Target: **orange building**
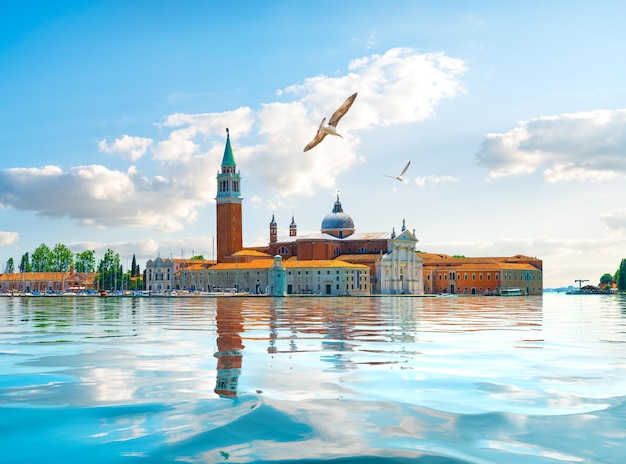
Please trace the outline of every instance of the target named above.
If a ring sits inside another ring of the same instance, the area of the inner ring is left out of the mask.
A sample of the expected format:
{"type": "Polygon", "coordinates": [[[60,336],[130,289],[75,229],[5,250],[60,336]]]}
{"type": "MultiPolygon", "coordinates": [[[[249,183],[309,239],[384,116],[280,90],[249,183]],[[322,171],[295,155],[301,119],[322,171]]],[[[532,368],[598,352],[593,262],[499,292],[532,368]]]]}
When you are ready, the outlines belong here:
{"type": "Polygon", "coordinates": [[[12,273],[0,274],[0,293],[46,293],[53,292],[58,293],[71,292],[76,293],[94,289],[94,283],[99,274],[91,272],[87,273],[79,272],[75,272],[73,266],[70,271],[60,272],[34,272],[12,273]]]}
{"type": "Polygon", "coordinates": [[[425,293],[478,294],[497,294],[501,288],[513,287],[522,289],[523,293],[529,295],[538,295],[543,293],[542,268],[542,260],[522,255],[517,255],[510,257],[480,257],[476,258],[454,257],[442,254],[422,253],[425,293]]]}

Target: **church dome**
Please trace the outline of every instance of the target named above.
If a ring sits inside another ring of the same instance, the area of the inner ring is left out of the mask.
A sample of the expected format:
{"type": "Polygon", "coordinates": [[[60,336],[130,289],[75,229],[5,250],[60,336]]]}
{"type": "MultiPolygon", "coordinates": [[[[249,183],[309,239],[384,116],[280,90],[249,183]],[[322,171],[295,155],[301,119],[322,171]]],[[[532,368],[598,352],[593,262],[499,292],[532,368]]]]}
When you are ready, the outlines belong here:
{"type": "Polygon", "coordinates": [[[344,238],[354,233],[355,230],[352,218],[347,214],[343,212],[342,206],[338,196],[332,212],[324,217],[321,228],[321,232],[329,234],[339,238],[344,238]]]}

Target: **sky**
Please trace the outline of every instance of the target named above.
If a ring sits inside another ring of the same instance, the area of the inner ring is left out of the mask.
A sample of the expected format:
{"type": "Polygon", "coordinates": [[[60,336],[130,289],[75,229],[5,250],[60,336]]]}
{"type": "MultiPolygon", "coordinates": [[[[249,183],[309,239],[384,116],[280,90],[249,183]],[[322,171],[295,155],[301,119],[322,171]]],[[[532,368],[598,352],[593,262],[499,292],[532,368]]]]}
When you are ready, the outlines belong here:
{"type": "Polygon", "coordinates": [[[544,288],[578,285],[577,279],[596,284],[604,273],[614,274],[626,254],[626,35],[623,31],[626,3],[619,1],[472,1],[298,1],[42,1],[4,2],[0,24],[0,273],[10,257],[17,263],[41,245],[65,244],[73,251],[95,250],[98,261],[109,248],[118,253],[127,270],[134,254],[142,270],[148,258],[214,257],[216,180],[229,128],[234,157],[242,178],[244,246],[261,246],[269,241],[269,224],[274,214],[280,236],[286,236],[293,216],[300,236],[319,232],[323,217],[331,212],[337,195],[358,232],[400,231],[403,222],[418,237],[418,251],[470,256],[511,256],[518,253],[543,259],[544,288]],[[337,127],[343,138],[330,136],[306,154],[302,149],[314,136],[321,119],[329,116],[353,92],[359,92],[354,103],[337,127]],[[402,183],[385,175],[396,175],[411,161],[402,183]]]}

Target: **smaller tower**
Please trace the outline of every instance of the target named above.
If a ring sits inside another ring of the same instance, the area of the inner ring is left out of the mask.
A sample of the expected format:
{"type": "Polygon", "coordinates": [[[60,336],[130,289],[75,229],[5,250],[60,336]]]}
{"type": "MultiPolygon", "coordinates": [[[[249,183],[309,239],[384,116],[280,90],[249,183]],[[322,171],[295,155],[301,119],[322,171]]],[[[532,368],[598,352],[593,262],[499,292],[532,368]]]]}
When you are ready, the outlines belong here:
{"type": "Polygon", "coordinates": [[[270,235],[270,243],[276,243],[277,241],[277,224],[275,220],[274,214],[273,213],[271,221],[269,225],[270,235]]]}
{"type": "Polygon", "coordinates": [[[297,235],[297,227],[294,218],[293,214],[291,223],[289,227],[289,236],[292,237],[296,237],[297,235]]]}

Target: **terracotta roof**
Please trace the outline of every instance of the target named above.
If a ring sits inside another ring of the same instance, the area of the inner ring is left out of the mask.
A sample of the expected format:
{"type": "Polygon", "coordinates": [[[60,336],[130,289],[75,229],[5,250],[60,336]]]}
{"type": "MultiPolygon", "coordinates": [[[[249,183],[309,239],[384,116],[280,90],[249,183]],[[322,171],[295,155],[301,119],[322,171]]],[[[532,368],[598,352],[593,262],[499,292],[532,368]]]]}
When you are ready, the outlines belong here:
{"type": "MultiPolygon", "coordinates": [[[[323,268],[335,268],[339,269],[343,268],[360,269],[368,269],[367,266],[359,264],[354,264],[339,260],[305,260],[289,259],[283,261],[283,267],[286,269],[323,268]]],[[[259,269],[267,269],[273,267],[275,261],[264,259],[260,259],[245,263],[220,263],[213,267],[212,270],[226,270],[259,269]]]]}
{"type": "Polygon", "coordinates": [[[242,249],[232,254],[231,256],[250,256],[267,257],[271,258],[272,256],[266,253],[257,250],[251,249],[242,249]]]}
{"type": "Polygon", "coordinates": [[[71,273],[68,271],[63,272],[38,272],[10,273],[0,274],[0,280],[5,281],[62,281],[67,280],[72,276],[78,274],[82,279],[83,275],[88,281],[93,279],[99,274],[92,272],[88,273],[78,272],[71,273]]]}
{"type": "Polygon", "coordinates": [[[444,272],[449,271],[447,270],[458,272],[464,270],[469,271],[474,270],[479,271],[496,270],[502,270],[506,271],[510,270],[515,271],[540,271],[536,267],[526,263],[509,263],[495,260],[492,262],[476,262],[462,263],[462,262],[451,264],[450,266],[444,265],[433,265],[425,267],[425,273],[430,270],[444,272]]]}
{"type": "Polygon", "coordinates": [[[379,261],[381,256],[380,253],[364,253],[360,254],[343,254],[336,257],[335,260],[340,260],[354,263],[357,262],[364,262],[371,263],[379,261]]]}

